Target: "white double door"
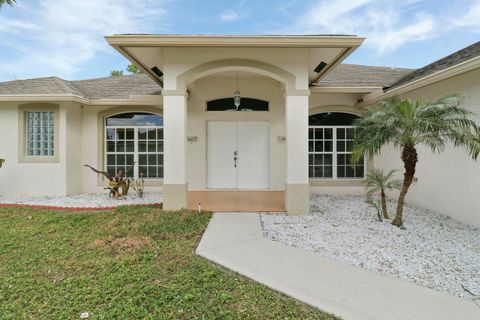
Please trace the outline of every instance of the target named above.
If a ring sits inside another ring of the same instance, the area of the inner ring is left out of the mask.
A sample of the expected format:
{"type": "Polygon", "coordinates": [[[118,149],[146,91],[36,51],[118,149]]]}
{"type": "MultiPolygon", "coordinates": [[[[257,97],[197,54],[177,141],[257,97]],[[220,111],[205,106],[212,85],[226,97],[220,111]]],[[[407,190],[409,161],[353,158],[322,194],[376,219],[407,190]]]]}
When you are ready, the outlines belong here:
{"type": "Polygon", "coordinates": [[[268,188],[269,133],[268,122],[208,122],[207,183],[207,188],[226,189],[263,189],[268,188]]]}

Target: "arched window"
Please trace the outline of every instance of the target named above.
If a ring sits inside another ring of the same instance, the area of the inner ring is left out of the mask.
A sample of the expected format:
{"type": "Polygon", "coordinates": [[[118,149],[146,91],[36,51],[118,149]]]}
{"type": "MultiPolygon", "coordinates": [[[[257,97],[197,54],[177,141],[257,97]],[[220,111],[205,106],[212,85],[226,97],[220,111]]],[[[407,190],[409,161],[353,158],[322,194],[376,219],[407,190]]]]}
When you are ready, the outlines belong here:
{"type": "Polygon", "coordinates": [[[309,116],[309,125],[312,126],[353,126],[354,121],[360,117],[356,115],[348,113],[334,112],[328,112],[326,113],[320,113],[309,116]]]}
{"type": "MultiPolygon", "coordinates": [[[[239,107],[239,111],[269,111],[269,102],[262,100],[253,98],[241,97],[241,103],[239,107]]],[[[229,111],[236,110],[234,103],[234,98],[222,98],[213,100],[207,102],[206,111],[229,111]]]]}
{"type": "Polygon", "coordinates": [[[143,178],[150,179],[163,178],[163,117],[157,114],[136,112],[134,113],[124,113],[110,116],[105,118],[105,152],[107,172],[112,175],[116,174],[121,170],[125,171],[128,178],[143,178]],[[135,165],[133,171],[128,170],[135,161],[135,165]]]}
{"type": "Polygon", "coordinates": [[[365,175],[365,163],[364,158],[353,167],[351,163],[351,156],[354,143],[355,133],[354,121],[360,117],[353,114],[337,112],[329,112],[327,113],[320,113],[309,116],[309,177],[313,179],[363,179],[365,175]]]}

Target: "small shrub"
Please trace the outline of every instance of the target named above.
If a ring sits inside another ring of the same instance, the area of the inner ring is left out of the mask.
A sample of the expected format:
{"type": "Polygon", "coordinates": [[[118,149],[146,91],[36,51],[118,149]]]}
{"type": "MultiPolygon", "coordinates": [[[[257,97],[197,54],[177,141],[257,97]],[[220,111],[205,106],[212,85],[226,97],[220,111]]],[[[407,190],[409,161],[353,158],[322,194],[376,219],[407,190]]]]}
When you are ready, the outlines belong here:
{"type": "Polygon", "coordinates": [[[379,220],[382,221],[380,213],[381,210],[384,219],[390,219],[388,212],[387,213],[386,196],[385,191],[387,190],[400,189],[402,184],[400,180],[392,178],[396,174],[396,170],[391,170],[386,174],[381,170],[377,169],[373,169],[368,173],[364,183],[367,189],[366,202],[371,205],[375,207],[379,216],[379,220]],[[380,195],[380,199],[375,199],[372,197],[376,194],[380,195]]]}

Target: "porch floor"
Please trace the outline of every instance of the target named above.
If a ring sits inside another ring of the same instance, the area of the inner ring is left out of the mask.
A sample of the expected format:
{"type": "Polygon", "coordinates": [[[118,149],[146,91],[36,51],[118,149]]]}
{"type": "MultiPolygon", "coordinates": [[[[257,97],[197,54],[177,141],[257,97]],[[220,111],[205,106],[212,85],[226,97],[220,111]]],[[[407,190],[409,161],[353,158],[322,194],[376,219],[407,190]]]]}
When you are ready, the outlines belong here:
{"type": "Polygon", "coordinates": [[[256,191],[222,190],[210,190],[206,191],[188,191],[188,205],[189,209],[196,210],[198,209],[198,204],[200,203],[203,210],[222,212],[279,212],[285,212],[285,200],[284,191],[276,191],[260,190],[256,191]]]}

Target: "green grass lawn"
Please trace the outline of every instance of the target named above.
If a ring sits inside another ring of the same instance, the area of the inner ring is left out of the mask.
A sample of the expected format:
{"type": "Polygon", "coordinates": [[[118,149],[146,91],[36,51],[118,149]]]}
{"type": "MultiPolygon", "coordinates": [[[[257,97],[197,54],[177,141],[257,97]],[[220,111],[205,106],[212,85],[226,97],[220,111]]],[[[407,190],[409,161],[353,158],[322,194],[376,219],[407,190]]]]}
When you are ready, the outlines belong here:
{"type": "Polygon", "coordinates": [[[10,208],[0,208],[0,319],[79,319],[82,312],[88,312],[90,319],[296,319],[337,319],[217,266],[195,255],[194,250],[210,218],[209,213],[175,212],[165,212],[155,207],[123,207],[114,211],[79,213],[69,213],[10,208]]]}

